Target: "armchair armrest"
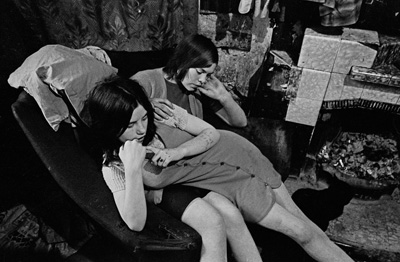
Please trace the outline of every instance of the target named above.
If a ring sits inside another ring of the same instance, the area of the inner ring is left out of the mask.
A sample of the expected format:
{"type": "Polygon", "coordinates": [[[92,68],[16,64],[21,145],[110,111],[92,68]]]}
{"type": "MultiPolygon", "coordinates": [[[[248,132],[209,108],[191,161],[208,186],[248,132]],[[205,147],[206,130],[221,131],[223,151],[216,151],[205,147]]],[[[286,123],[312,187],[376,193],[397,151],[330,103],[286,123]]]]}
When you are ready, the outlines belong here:
{"type": "Polygon", "coordinates": [[[111,193],[103,180],[102,175],[95,162],[76,142],[72,127],[66,123],[62,123],[59,129],[56,133],[48,124],[41,113],[39,108],[32,97],[23,91],[18,98],[12,105],[12,109],[14,116],[36,152],[54,179],[72,200],[105,232],[131,253],[133,257],[151,257],[154,262],[154,253],[162,250],[163,256],[160,261],[166,261],[164,254],[171,254],[171,261],[178,261],[177,258],[182,261],[198,261],[200,256],[201,239],[197,232],[183,223],[170,216],[154,205],[148,205],[148,218],[144,230],[140,232],[131,231],[122,220],[118,212],[111,193]]]}

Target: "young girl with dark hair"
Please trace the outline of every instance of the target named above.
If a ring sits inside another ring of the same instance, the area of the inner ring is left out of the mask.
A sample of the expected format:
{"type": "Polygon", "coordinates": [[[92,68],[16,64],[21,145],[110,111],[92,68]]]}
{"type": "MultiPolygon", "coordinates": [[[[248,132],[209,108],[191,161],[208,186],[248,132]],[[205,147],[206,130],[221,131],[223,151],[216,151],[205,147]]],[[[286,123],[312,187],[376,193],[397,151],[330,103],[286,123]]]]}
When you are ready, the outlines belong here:
{"type": "MultiPolygon", "coordinates": [[[[275,230],[291,237],[313,258],[318,261],[353,261],[350,257],[332,242],[323,231],[307,218],[295,204],[280,179],[280,175],[274,170],[271,164],[252,143],[240,136],[228,131],[217,130],[202,120],[189,114],[182,108],[174,105],[173,116],[167,120],[153,123],[151,115],[153,111],[149,102],[144,100],[146,96],[141,87],[137,82],[116,77],[99,84],[88,97],[84,109],[89,120],[88,124],[101,139],[119,140],[119,143],[103,143],[105,158],[103,169],[104,179],[112,191],[120,214],[129,227],[134,230],[141,230],[145,224],[146,216],[145,190],[143,184],[152,188],[162,188],[171,184],[184,184],[217,192],[227,198],[239,208],[245,220],[256,223],[267,228],[275,230]],[[151,159],[145,159],[146,152],[153,152],[151,159]],[[156,125],[156,131],[152,132],[154,125],[156,125]],[[123,116],[124,120],[115,120],[123,116]]],[[[246,253],[242,249],[239,253],[246,253]]]]}
{"type": "Polygon", "coordinates": [[[195,34],[187,37],[178,44],[165,67],[137,72],[131,79],[137,80],[145,89],[155,108],[157,118],[167,118],[173,103],[182,107],[190,113],[200,118],[203,118],[203,110],[207,110],[216,115],[226,123],[231,126],[236,127],[243,127],[247,125],[247,118],[242,108],[238,105],[224,85],[214,74],[218,64],[219,58],[217,49],[213,42],[208,38],[199,34],[195,34]]]}

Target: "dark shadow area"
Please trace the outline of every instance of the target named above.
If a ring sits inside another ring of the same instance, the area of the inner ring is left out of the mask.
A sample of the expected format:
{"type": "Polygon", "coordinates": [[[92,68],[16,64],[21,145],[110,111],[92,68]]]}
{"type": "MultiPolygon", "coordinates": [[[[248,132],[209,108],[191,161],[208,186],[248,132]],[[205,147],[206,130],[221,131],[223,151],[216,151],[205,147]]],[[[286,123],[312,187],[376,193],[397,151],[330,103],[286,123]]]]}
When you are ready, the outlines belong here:
{"type": "MultiPolygon", "coordinates": [[[[353,196],[353,190],[345,183],[335,178],[324,171],[320,171],[318,177],[328,185],[328,189],[318,190],[307,188],[299,189],[293,193],[292,197],[294,201],[311,220],[324,231],[326,230],[330,221],[340,216],[343,212],[343,207],[349,203],[353,196]]],[[[253,236],[258,244],[262,247],[262,256],[265,261],[290,262],[313,262],[314,260],[306,254],[304,250],[295,242],[287,236],[271,230],[259,230],[256,226],[249,224],[249,229],[253,232],[253,236]]]]}

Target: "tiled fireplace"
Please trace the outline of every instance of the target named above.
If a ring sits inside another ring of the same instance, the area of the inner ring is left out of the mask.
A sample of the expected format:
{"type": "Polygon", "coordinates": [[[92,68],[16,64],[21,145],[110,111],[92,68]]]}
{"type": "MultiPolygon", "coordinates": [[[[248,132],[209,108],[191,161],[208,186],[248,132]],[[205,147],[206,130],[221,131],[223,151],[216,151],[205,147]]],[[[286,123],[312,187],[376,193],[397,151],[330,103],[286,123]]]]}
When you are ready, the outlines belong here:
{"type": "Polygon", "coordinates": [[[316,125],[321,109],[336,109],[360,107],[381,109],[396,112],[400,112],[400,69],[395,66],[396,62],[400,59],[400,38],[382,36],[374,31],[348,28],[344,28],[342,32],[334,34],[328,34],[318,30],[308,28],[306,30],[297,66],[291,68],[289,84],[287,90],[287,96],[290,100],[286,116],[286,121],[312,126],[316,125]]]}
{"type": "MultiPolygon", "coordinates": [[[[289,101],[285,119],[287,121],[311,127],[312,131],[308,140],[311,146],[316,128],[324,113],[356,108],[362,108],[382,111],[396,114],[400,113],[400,69],[398,64],[400,60],[400,38],[385,36],[374,31],[351,28],[347,28],[334,32],[325,28],[317,29],[306,28],[297,66],[291,66],[288,84],[286,91],[286,97],[289,101]]],[[[315,159],[314,152],[307,153],[305,164],[301,171],[300,177],[310,168],[306,166],[315,159]]]]}

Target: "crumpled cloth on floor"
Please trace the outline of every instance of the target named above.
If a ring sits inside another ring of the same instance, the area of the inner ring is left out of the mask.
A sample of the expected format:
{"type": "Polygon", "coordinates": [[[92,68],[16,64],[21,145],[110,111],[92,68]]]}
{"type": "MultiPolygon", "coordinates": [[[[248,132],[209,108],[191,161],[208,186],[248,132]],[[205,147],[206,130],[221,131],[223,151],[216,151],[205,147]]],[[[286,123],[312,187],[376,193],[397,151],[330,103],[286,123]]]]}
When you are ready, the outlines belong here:
{"type": "Polygon", "coordinates": [[[346,26],[354,24],[358,21],[362,3],[362,0],[325,0],[325,3],[321,3],[319,7],[319,12],[321,19],[321,25],[326,26],[330,26],[334,27],[339,26],[346,26]]]}

